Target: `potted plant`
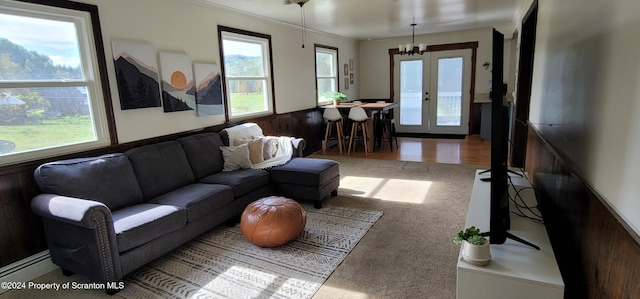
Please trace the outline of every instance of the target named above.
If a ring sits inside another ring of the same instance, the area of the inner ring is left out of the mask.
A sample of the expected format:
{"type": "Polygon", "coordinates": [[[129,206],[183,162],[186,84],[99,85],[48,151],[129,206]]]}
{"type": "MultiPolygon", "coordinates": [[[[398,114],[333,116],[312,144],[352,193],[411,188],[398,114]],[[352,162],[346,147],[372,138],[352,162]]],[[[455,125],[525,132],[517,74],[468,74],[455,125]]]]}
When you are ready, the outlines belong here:
{"type": "Polygon", "coordinates": [[[347,98],[347,96],[343,93],[335,91],[330,91],[326,97],[332,99],[334,99],[333,100],[335,104],[336,105],[340,104],[341,101],[345,101],[347,98]]]}
{"type": "Polygon", "coordinates": [[[462,231],[458,232],[452,241],[458,245],[462,244],[462,256],[463,260],[472,264],[480,266],[487,265],[490,261],[491,258],[489,241],[484,237],[480,235],[480,230],[474,226],[472,226],[462,231]]]}

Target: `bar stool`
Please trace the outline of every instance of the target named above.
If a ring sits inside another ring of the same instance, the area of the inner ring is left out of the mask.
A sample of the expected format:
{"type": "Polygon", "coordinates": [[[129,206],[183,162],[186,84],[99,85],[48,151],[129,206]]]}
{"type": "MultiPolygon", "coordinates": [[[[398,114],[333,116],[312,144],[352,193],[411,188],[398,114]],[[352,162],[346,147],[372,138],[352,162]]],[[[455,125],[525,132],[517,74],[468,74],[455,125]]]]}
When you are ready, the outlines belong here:
{"type": "MultiPolygon", "coordinates": [[[[398,145],[396,133],[395,128],[395,120],[392,118],[386,118],[383,116],[388,115],[389,111],[385,111],[380,113],[380,118],[376,121],[378,121],[377,127],[376,129],[381,131],[375,136],[380,138],[379,143],[382,147],[382,136],[386,131],[389,143],[390,149],[393,152],[393,142],[395,139],[396,148],[397,150],[398,145]]],[[[375,103],[386,103],[386,101],[378,101],[375,103]]]]}
{"type": "Polygon", "coordinates": [[[323,154],[326,150],[328,140],[331,133],[332,124],[336,125],[336,131],[338,143],[340,154],[342,154],[343,145],[342,144],[343,138],[344,140],[342,129],[343,125],[342,124],[342,116],[337,108],[324,108],[323,118],[327,120],[326,130],[322,148],[323,148],[323,154]]]}
{"type": "Polygon", "coordinates": [[[398,148],[398,144],[397,139],[395,127],[395,120],[392,118],[384,118],[378,120],[382,130],[381,135],[380,145],[381,147],[383,142],[382,135],[386,132],[391,152],[392,150],[393,152],[393,143],[395,140],[396,149],[398,148]]]}
{"type": "Polygon", "coordinates": [[[361,128],[365,152],[365,157],[368,152],[367,142],[366,121],[369,119],[364,109],[360,107],[351,107],[349,113],[348,118],[352,121],[352,125],[350,138],[349,145],[348,154],[350,154],[353,142],[353,137],[357,132],[357,128],[359,124],[361,128]]]}

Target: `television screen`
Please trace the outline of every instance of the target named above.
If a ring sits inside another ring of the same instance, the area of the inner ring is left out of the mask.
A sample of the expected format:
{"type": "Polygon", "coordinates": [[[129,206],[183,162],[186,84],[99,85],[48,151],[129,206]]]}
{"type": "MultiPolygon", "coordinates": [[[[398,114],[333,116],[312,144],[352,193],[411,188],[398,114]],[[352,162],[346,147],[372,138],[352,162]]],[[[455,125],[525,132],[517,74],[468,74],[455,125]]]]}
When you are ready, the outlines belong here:
{"type": "Polygon", "coordinates": [[[507,158],[508,152],[508,112],[503,102],[503,66],[504,36],[499,32],[493,29],[493,51],[492,58],[493,62],[491,100],[492,100],[491,139],[491,186],[490,231],[490,243],[495,244],[501,244],[505,242],[507,236],[506,231],[510,228],[509,213],[508,184],[507,158]]]}
{"type": "Polygon", "coordinates": [[[539,247],[508,232],[510,228],[510,217],[509,204],[510,200],[508,191],[509,185],[508,153],[509,143],[509,104],[506,100],[506,84],[503,83],[503,66],[504,36],[499,32],[493,29],[493,51],[492,58],[493,62],[491,99],[492,101],[491,137],[490,202],[490,225],[489,232],[482,235],[488,235],[491,244],[503,244],[508,238],[530,246],[539,250],[539,247]]]}

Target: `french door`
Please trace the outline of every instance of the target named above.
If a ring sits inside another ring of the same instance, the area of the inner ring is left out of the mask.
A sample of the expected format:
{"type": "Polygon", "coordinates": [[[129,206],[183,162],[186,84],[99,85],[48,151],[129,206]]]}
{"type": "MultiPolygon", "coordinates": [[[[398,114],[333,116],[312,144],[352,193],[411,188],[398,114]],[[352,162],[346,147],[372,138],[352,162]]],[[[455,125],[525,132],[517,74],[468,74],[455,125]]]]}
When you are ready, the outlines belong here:
{"type": "Polygon", "coordinates": [[[469,131],[471,64],[471,49],[427,52],[419,56],[410,56],[394,55],[394,102],[400,103],[399,109],[394,109],[397,132],[406,133],[453,134],[467,135],[469,131]]]}

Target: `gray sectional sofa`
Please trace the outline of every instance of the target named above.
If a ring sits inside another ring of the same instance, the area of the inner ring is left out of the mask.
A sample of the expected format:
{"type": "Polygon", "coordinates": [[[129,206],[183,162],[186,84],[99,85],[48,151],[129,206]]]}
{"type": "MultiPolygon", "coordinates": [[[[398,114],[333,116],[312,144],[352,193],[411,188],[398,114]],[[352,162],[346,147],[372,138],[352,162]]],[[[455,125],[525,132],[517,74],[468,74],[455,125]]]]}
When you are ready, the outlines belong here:
{"type": "MultiPolygon", "coordinates": [[[[32,200],[31,206],[34,213],[42,216],[47,240],[53,262],[62,268],[65,274],[78,273],[96,282],[106,283],[120,280],[130,272],[218,225],[235,221],[250,202],[265,196],[276,194],[294,195],[303,191],[299,185],[289,194],[287,185],[275,184],[269,172],[275,169],[246,169],[223,171],[224,160],[219,147],[224,145],[219,133],[202,133],[170,141],[138,147],[121,153],[46,163],[37,168],[34,174],[42,193],[32,200]]],[[[335,195],[339,180],[334,177],[323,179],[321,186],[317,178],[300,183],[316,195],[311,199],[319,202],[329,189],[335,195]]],[[[314,168],[319,175],[339,176],[337,163],[329,160],[326,164],[310,163],[308,167],[303,166],[307,158],[295,158],[298,169],[314,168]]],[[[309,159],[309,163],[320,159],[309,159]]]]}

